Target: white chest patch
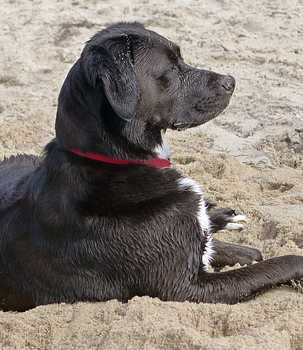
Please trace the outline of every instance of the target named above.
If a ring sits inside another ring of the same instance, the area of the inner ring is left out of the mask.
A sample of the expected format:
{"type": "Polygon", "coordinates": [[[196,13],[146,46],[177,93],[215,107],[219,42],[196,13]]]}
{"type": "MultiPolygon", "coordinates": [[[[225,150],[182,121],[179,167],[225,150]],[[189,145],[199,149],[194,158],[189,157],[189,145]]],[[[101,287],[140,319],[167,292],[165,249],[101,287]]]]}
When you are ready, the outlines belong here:
{"type": "Polygon", "coordinates": [[[163,141],[162,145],[158,145],[154,150],[154,151],[158,156],[159,158],[166,159],[170,159],[171,157],[171,153],[169,145],[163,141]]]}
{"type": "Polygon", "coordinates": [[[194,180],[190,178],[185,178],[185,177],[178,180],[179,188],[184,190],[189,190],[199,195],[200,197],[197,214],[197,219],[201,228],[201,232],[207,240],[205,248],[203,253],[202,260],[206,271],[210,264],[214,250],[213,252],[212,236],[210,232],[210,222],[209,217],[207,213],[205,202],[203,196],[203,192],[199,184],[194,180]]]}

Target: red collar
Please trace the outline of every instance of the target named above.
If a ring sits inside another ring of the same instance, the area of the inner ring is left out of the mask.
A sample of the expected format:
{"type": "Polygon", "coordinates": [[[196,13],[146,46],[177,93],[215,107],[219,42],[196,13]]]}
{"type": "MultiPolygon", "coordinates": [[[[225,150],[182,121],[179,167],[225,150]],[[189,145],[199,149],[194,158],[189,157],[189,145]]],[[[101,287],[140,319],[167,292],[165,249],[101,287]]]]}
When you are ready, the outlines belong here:
{"type": "Polygon", "coordinates": [[[171,166],[171,162],[169,160],[160,158],[154,158],[146,160],[128,160],[112,158],[108,156],[99,153],[87,152],[82,152],[81,150],[77,149],[72,149],[69,151],[76,155],[93,160],[111,164],[120,165],[145,165],[152,166],[158,168],[164,168],[169,167],[171,166]]]}

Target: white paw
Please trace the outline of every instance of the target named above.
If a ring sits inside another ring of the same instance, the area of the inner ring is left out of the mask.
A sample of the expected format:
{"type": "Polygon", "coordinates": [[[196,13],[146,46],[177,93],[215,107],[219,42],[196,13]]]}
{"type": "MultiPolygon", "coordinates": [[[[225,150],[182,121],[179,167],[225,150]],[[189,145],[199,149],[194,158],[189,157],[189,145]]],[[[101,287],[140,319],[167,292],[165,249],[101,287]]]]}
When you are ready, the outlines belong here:
{"type": "Polygon", "coordinates": [[[245,215],[242,214],[234,216],[231,218],[231,220],[234,224],[235,223],[243,222],[246,223],[248,222],[247,216],[245,215]]]}
{"type": "Polygon", "coordinates": [[[241,215],[236,215],[230,218],[230,222],[226,224],[225,229],[230,230],[241,230],[244,228],[244,224],[248,222],[246,215],[240,214],[241,215]]]}
{"type": "Polygon", "coordinates": [[[245,227],[244,226],[243,224],[233,223],[228,223],[225,227],[225,229],[230,230],[241,230],[245,227]]]}

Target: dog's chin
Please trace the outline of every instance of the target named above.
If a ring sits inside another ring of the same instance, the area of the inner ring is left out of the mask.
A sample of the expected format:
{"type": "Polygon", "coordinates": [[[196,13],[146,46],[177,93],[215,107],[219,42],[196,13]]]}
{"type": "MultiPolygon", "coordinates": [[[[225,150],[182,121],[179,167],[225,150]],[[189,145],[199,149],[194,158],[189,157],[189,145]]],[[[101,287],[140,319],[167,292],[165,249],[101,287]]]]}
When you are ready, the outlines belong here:
{"type": "Polygon", "coordinates": [[[202,125],[211,120],[217,117],[227,106],[227,105],[223,107],[225,108],[221,108],[216,111],[211,112],[213,113],[208,113],[206,114],[204,113],[198,116],[199,117],[195,116],[189,121],[175,121],[170,125],[170,129],[179,131],[183,131],[187,129],[196,127],[202,125]]]}

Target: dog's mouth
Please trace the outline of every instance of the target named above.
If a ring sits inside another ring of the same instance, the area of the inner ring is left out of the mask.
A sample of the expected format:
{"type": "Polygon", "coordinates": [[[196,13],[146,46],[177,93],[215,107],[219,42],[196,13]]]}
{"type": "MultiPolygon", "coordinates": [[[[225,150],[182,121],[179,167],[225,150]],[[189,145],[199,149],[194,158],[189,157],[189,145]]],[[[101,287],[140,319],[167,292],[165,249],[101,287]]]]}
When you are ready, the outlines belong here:
{"type": "Polygon", "coordinates": [[[194,122],[190,123],[186,122],[187,123],[183,122],[176,122],[172,124],[171,127],[172,130],[182,131],[187,129],[190,128],[195,127],[201,125],[201,123],[194,122]]]}
{"type": "Polygon", "coordinates": [[[210,111],[206,111],[205,109],[198,109],[196,106],[193,111],[193,117],[188,120],[175,121],[170,124],[169,128],[173,130],[182,131],[191,128],[195,127],[200,126],[215,118],[223,112],[228,105],[229,103],[229,99],[227,99],[222,104],[217,106],[210,111]],[[197,116],[198,113],[198,118],[197,116]]]}
{"type": "Polygon", "coordinates": [[[181,121],[172,123],[170,127],[173,130],[182,131],[191,128],[196,127],[202,125],[211,120],[217,117],[222,111],[221,109],[217,111],[204,116],[203,120],[199,121],[190,121],[192,122],[184,121],[185,122],[181,121]]]}

